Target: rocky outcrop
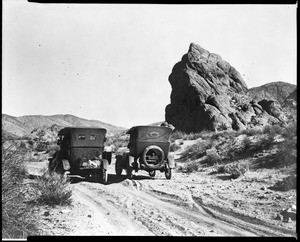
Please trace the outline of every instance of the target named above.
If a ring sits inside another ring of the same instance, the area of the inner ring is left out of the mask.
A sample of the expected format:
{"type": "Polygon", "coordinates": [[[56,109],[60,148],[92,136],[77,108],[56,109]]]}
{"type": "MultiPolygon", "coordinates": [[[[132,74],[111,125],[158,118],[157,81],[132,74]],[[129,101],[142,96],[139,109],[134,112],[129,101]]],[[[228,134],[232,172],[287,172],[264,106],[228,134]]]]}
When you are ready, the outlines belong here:
{"type": "Polygon", "coordinates": [[[265,99],[266,100],[270,100],[277,101],[282,105],[290,94],[295,91],[296,87],[297,86],[289,83],[279,81],[277,82],[272,82],[258,87],[250,88],[249,91],[251,98],[258,102],[265,99]]]}
{"type": "Polygon", "coordinates": [[[203,130],[225,130],[229,129],[240,130],[257,125],[264,125],[268,123],[279,123],[285,120],[284,114],[275,102],[265,102],[259,103],[252,99],[250,95],[246,84],[237,70],[217,54],[211,53],[203,48],[199,45],[192,43],[189,48],[188,53],[183,56],[180,62],[175,65],[169,77],[169,81],[172,88],[171,97],[171,103],[166,107],[165,120],[175,126],[176,129],[186,132],[199,132],[203,130]]]}

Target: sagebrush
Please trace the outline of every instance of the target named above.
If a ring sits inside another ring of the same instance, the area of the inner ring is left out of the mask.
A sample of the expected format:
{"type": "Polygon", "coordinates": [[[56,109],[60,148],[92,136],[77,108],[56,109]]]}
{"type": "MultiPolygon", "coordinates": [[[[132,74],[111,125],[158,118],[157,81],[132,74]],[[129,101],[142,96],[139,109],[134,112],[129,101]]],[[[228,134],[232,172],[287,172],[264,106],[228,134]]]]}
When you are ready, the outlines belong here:
{"type": "Polygon", "coordinates": [[[25,167],[23,158],[25,155],[23,149],[18,149],[13,145],[6,148],[2,145],[2,213],[2,238],[11,238],[15,239],[20,238],[26,238],[30,235],[38,235],[38,230],[36,226],[36,219],[33,215],[32,211],[33,207],[28,203],[27,188],[24,183],[27,174],[25,167]]]}

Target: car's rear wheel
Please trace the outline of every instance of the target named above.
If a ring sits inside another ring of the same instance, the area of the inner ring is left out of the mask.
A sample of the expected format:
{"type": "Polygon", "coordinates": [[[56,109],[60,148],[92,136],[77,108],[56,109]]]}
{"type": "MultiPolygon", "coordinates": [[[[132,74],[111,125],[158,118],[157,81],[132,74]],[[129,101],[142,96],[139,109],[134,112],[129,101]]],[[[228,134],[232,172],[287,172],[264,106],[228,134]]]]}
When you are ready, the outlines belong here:
{"type": "Polygon", "coordinates": [[[102,180],[103,184],[107,184],[108,180],[108,175],[107,170],[103,169],[102,172],[102,180]]]}
{"type": "Polygon", "coordinates": [[[115,163],[115,171],[117,176],[121,176],[122,173],[122,169],[123,170],[121,166],[120,161],[118,158],[115,163]]]}
{"type": "Polygon", "coordinates": [[[166,164],[165,171],[165,175],[166,179],[170,180],[172,176],[172,169],[168,166],[170,165],[166,164]]]}
{"type": "Polygon", "coordinates": [[[154,169],[153,171],[149,171],[149,176],[151,177],[155,177],[156,173],[156,171],[154,169]]]}
{"type": "Polygon", "coordinates": [[[129,164],[129,162],[127,162],[126,173],[128,179],[132,179],[133,178],[133,174],[132,173],[133,169],[129,164]]]}

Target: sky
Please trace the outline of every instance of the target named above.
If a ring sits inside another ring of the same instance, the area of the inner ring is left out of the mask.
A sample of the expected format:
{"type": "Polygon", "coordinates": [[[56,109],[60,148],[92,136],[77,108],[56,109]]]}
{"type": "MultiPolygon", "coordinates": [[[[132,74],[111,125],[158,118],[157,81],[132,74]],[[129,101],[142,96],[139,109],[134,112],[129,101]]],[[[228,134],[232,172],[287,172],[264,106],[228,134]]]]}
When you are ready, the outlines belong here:
{"type": "Polygon", "coordinates": [[[14,116],[38,115],[70,114],[87,119],[93,119],[128,128],[137,125],[145,125],[165,120],[165,108],[170,102],[171,87],[168,78],[174,66],[188,50],[190,43],[195,42],[210,52],[218,54],[238,70],[249,88],[263,85],[270,82],[281,81],[296,84],[296,52],[296,15],[297,5],[218,5],[188,4],[184,5],[150,4],[49,4],[29,3],[23,0],[3,0],[2,21],[2,113],[14,116]]]}

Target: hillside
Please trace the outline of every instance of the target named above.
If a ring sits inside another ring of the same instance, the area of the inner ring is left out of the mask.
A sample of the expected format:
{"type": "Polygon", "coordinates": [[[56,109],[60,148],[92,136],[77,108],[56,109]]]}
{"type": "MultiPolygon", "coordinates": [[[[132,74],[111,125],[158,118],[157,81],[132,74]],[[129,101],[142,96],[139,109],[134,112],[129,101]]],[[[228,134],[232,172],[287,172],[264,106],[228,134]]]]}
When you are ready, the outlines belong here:
{"type": "Polygon", "coordinates": [[[251,97],[258,102],[264,99],[272,100],[276,100],[282,105],[288,96],[295,90],[297,86],[289,83],[279,81],[277,82],[271,82],[264,85],[258,87],[250,88],[249,91],[251,97]]]}
{"type": "Polygon", "coordinates": [[[122,127],[115,126],[111,124],[96,120],[89,120],[72,115],[66,114],[67,115],[60,114],[48,116],[40,115],[29,115],[17,117],[12,116],[4,114],[2,114],[2,133],[7,136],[17,137],[21,137],[25,135],[30,135],[33,130],[48,129],[55,125],[57,130],[63,127],[72,126],[80,126],[99,127],[107,129],[108,132],[107,135],[113,135],[122,131],[126,129],[122,127]]]}

